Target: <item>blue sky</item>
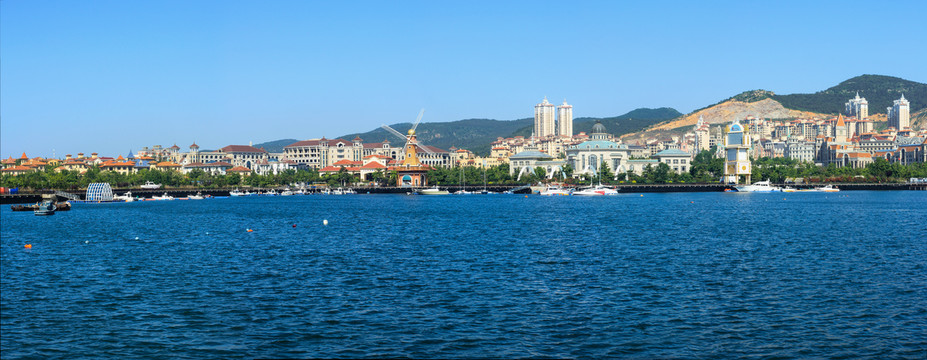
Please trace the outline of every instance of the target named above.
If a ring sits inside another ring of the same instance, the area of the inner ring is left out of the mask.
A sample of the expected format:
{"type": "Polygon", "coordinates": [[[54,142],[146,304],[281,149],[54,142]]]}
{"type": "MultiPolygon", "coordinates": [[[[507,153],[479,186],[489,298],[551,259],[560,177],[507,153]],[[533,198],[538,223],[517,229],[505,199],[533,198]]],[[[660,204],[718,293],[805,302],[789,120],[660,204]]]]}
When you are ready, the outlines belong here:
{"type": "Polygon", "coordinates": [[[533,116],[533,106],[546,96],[556,104],[565,99],[574,106],[574,116],[612,117],[640,107],[672,107],[685,113],[747,90],[762,88],[781,94],[818,91],[860,74],[883,74],[927,83],[926,47],[919,44],[927,34],[923,21],[927,2],[797,1],[768,2],[624,1],[553,2],[535,1],[382,1],[360,2],[318,1],[43,1],[1,0],[0,9],[0,156],[46,156],[95,152],[113,156],[156,144],[186,147],[195,141],[205,149],[290,138],[305,139],[371,130],[380,125],[414,120],[420,108],[426,108],[424,122],[441,122],[472,118],[515,119],[533,116]]]}

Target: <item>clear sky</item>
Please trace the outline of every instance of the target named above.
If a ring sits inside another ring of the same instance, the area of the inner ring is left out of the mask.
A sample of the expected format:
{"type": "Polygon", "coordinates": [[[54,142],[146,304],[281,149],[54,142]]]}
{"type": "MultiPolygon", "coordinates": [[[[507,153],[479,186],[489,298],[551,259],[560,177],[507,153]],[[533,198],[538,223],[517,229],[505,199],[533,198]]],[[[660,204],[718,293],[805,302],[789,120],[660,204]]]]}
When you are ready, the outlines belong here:
{"type": "Polygon", "coordinates": [[[533,117],[533,106],[546,96],[556,104],[565,99],[574,106],[574,117],[619,115],[639,107],[672,107],[685,113],[744,91],[761,88],[783,94],[817,92],[859,74],[882,74],[927,83],[926,1],[733,1],[551,1],[211,1],[46,1],[2,0],[0,12],[0,156],[46,156],[94,152],[114,156],[156,144],[186,148],[195,141],[204,149],[290,138],[306,139],[372,130],[381,124],[413,121],[421,108],[426,108],[424,123],[474,118],[513,119],[533,117]]]}

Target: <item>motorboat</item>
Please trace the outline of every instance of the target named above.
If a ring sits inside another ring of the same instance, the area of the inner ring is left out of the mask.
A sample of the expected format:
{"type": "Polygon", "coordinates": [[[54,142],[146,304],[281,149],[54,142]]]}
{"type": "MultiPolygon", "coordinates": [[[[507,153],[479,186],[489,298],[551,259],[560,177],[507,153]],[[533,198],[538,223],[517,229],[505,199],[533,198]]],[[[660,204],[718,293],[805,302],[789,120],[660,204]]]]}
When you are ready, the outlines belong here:
{"type": "Polygon", "coordinates": [[[246,194],[238,189],[235,189],[229,192],[230,197],[231,196],[245,196],[246,194]]]}
{"type": "Polygon", "coordinates": [[[49,200],[45,200],[40,203],[34,211],[34,215],[38,216],[53,215],[57,209],[57,207],[53,201],[49,200]]]}
{"type": "Polygon", "coordinates": [[[344,193],[344,192],[343,188],[338,188],[336,189],[331,191],[330,194],[333,195],[343,195],[344,193]]]}
{"type": "Polygon", "coordinates": [[[135,201],[135,199],[130,191],[128,191],[122,195],[118,195],[113,197],[113,200],[116,201],[131,202],[135,201]]]}
{"type": "Polygon", "coordinates": [[[548,196],[559,195],[569,195],[573,192],[569,189],[565,189],[559,186],[552,185],[545,188],[547,189],[540,191],[540,195],[548,196]]]}
{"type": "Polygon", "coordinates": [[[277,196],[278,194],[275,189],[270,189],[272,190],[267,191],[260,195],[269,196],[277,196]]]}
{"type": "Polygon", "coordinates": [[[449,191],[440,189],[439,187],[435,186],[436,187],[424,189],[419,191],[419,194],[424,195],[446,195],[450,194],[449,191]]]}
{"type": "Polygon", "coordinates": [[[171,196],[166,193],[162,194],[164,195],[156,196],[154,196],[150,199],[155,200],[174,200],[175,198],[171,196]]]}
{"type": "Polygon", "coordinates": [[[751,185],[735,186],[738,192],[775,192],[782,191],[779,187],[773,186],[769,180],[755,182],[751,185]]]}
{"type": "Polygon", "coordinates": [[[459,190],[455,192],[452,194],[457,195],[465,195],[474,194],[474,192],[472,192],[465,190],[459,190]]]}
{"type": "Polygon", "coordinates": [[[788,186],[782,189],[782,192],[795,192],[802,191],[795,188],[788,186]]]}
{"type": "Polygon", "coordinates": [[[143,189],[148,190],[152,190],[159,189],[161,186],[161,184],[156,184],[150,181],[146,181],[146,183],[140,186],[142,190],[143,189]]]}
{"type": "Polygon", "coordinates": [[[838,192],[841,190],[830,184],[827,185],[822,187],[815,187],[812,191],[819,192],[838,192]]]}
{"type": "Polygon", "coordinates": [[[348,188],[343,190],[343,194],[357,194],[356,191],[351,188],[348,188]]]}
{"type": "Polygon", "coordinates": [[[288,189],[283,190],[280,194],[280,196],[290,196],[294,195],[294,192],[287,188],[288,189]]]}
{"type": "Polygon", "coordinates": [[[609,187],[602,185],[595,185],[597,186],[587,188],[577,191],[572,192],[572,195],[585,196],[597,196],[614,195],[618,195],[618,191],[609,187]]]}
{"type": "Polygon", "coordinates": [[[194,195],[187,195],[188,199],[193,200],[201,200],[205,198],[202,194],[201,192],[198,192],[194,195]]]}

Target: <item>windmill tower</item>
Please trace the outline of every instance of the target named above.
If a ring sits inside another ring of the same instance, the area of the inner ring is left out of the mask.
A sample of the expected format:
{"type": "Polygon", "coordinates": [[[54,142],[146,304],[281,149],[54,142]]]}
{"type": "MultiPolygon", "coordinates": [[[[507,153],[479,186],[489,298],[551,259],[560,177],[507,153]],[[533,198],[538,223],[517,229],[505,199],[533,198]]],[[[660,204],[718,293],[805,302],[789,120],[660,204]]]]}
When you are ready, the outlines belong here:
{"type": "Polygon", "coordinates": [[[421,120],[424,113],[424,109],[422,109],[412,127],[408,130],[408,134],[404,135],[398,131],[384,124],[381,127],[396,136],[406,140],[403,151],[404,157],[403,162],[391,169],[397,171],[397,186],[402,187],[422,187],[427,186],[427,180],[425,175],[430,167],[421,163],[417,154],[418,149],[433,154],[434,152],[418,143],[415,131],[421,120]]]}

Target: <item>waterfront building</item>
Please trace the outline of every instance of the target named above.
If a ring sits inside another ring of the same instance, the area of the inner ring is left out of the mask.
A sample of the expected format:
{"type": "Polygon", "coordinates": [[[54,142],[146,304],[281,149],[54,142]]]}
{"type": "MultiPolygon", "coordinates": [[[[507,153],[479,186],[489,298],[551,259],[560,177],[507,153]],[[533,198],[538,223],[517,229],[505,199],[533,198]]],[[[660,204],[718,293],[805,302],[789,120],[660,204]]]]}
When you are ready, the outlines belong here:
{"type": "Polygon", "coordinates": [[[692,155],[686,152],[676,149],[666,149],[668,150],[663,150],[654,155],[654,157],[658,162],[667,164],[676,174],[680,174],[688,172],[690,168],[690,162],[692,158],[692,155]]]}
{"type": "Polygon", "coordinates": [[[561,105],[557,106],[558,113],[558,117],[557,121],[558,125],[558,130],[557,135],[569,137],[572,137],[573,133],[573,117],[572,106],[565,101],[561,105]]]}
{"type": "Polygon", "coordinates": [[[750,184],[752,167],[749,155],[750,142],[750,138],[749,134],[745,132],[743,127],[736,119],[727,128],[725,147],[725,162],[724,183],[738,184],[740,176],[745,176],[745,183],[750,184]]]}
{"type": "Polygon", "coordinates": [[[888,118],[888,126],[893,127],[898,130],[902,130],[910,127],[910,105],[909,101],[905,99],[903,93],[901,98],[893,102],[893,107],[887,108],[888,118]]]}
{"type": "Polygon", "coordinates": [[[535,106],[534,129],[534,133],[535,137],[542,138],[552,135],[557,135],[557,130],[555,126],[555,106],[548,102],[547,98],[545,97],[542,102],[535,106]]]}
{"type": "Polygon", "coordinates": [[[135,162],[126,160],[120,155],[118,158],[112,161],[106,161],[99,165],[99,169],[102,171],[112,171],[121,174],[126,175],[131,174],[136,172],[135,167],[135,162]]]}
{"type": "Polygon", "coordinates": [[[218,162],[204,163],[199,162],[186,164],[182,166],[181,170],[184,174],[188,174],[195,169],[198,169],[212,175],[225,175],[228,169],[230,169],[235,166],[230,163],[222,161],[216,161],[218,162]]]}
{"type": "Polygon", "coordinates": [[[846,114],[849,116],[853,116],[860,120],[868,118],[868,101],[864,98],[860,97],[857,91],[855,98],[849,100],[845,105],[846,114]]]}
{"type": "Polygon", "coordinates": [[[609,167],[610,171],[614,173],[627,171],[624,166],[626,161],[631,158],[631,149],[626,145],[612,140],[610,135],[606,133],[606,127],[598,121],[594,126],[588,140],[571,146],[565,150],[566,161],[574,170],[574,175],[587,174],[597,174],[603,164],[609,167]]]}
{"type": "Polygon", "coordinates": [[[169,161],[163,161],[156,163],[152,163],[150,167],[151,170],[168,171],[181,171],[182,165],[169,161]]]}
{"type": "Polygon", "coordinates": [[[518,153],[509,157],[510,168],[509,166],[510,175],[520,178],[524,173],[533,174],[536,167],[542,167],[550,175],[561,170],[563,162],[557,162],[557,164],[551,164],[553,157],[545,153],[529,148],[529,149],[518,153]]]}
{"type": "Polygon", "coordinates": [[[249,145],[227,145],[219,150],[226,155],[224,160],[235,166],[242,166],[253,170],[253,165],[260,160],[269,160],[269,153],[263,149],[259,149],[249,145]]]}
{"type": "Polygon", "coordinates": [[[2,174],[7,175],[15,176],[22,175],[38,171],[38,169],[32,167],[20,165],[14,165],[16,166],[9,167],[2,169],[2,174]]]}
{"type": "Polygon", "coordinates": [[[642,176],[644,172],[648,167],[655,168],[660,162],[656,159],[631,159],[627,161],[627,172],[631,172],[639,176],[642,176]]]}
{"type": "Polygon", "coordinates": [[[252,170],[242,166],[235,166],[230,169],[226,170],[226,174],[237,174],[243,177],[245,177],[249,176],[253,173],[252,170]]]}
{"type": "MultiPolygon", "coordinates": [[[[357,137],[351,141],[340,139],[329,140],[324,138],[300,141],[286,146],[281,156],[282,159],[292,161],[300,167],[306,167],[320,169],[331,166],[342,160],[362,161],[365,156],[374,155],[395,159],[400,161],[404,160],[405,154],[402,148],[392,147],[388,139],[380,143],[364,143],[362,139],[357,137]]],[[[455,166],[454,156],[448,151],[431,146],[416,144],[418,161],[424,165],[451,167],[455,166]]]]}
{"type": "Polygon", "coordinates": [[[397,186],[402,187],[425,187],[428,183],[426,175],[430,167],[421,163],[418,158],[417,150],[418,146],[414,128],[408,131],[407,139],[403,153],[404,159],[398,165],[391,168],[397,172],[397,186]]]}

